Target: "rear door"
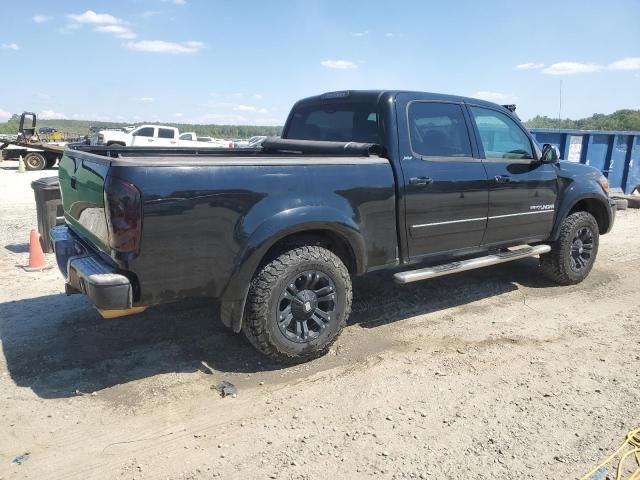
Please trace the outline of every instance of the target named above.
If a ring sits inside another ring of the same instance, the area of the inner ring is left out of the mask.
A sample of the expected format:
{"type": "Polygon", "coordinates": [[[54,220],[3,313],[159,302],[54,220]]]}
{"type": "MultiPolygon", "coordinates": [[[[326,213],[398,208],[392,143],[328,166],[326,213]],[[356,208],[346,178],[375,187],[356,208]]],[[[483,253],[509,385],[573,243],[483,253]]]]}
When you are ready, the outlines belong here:
{"type": "Polygon", "coordinates": [[[521,125],[505,112],[483,106],[469,105],[469,111],[477,133],[479,150],[481,150],[489,181],[489,208],[487,230],[482,245],[490,245],[516,241],[545,240],[552,231],[557,193],[557,182],[556,165],[539,162],[532,140],[521,125]]]}
{"type": "Polygon", "coordinates": [[[157,146],[177,146],[177,132],[175,129],[169,128],[158,127],[157,132],[157,136],[155,144],[157,146]]]}
{"type": "Polygon", "coordinates": [[[409,256],[414,259],[438,253],[443,253],[480,246],[486,228],[488,204],[488,185],[486,172],[471,136],[470,121],[462,103],[412,100],[410,94],[398,94],[398,125],[400,154],[404,185],[405,219],[409,256]]]}

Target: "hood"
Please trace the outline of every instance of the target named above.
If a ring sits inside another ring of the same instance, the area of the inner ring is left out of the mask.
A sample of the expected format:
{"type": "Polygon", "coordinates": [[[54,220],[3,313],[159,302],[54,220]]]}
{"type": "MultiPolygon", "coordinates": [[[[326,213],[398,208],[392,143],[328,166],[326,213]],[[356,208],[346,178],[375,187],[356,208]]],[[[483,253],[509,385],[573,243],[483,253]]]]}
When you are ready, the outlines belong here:
{"type": "Polygon", "coordinates": [[[560,161],[558,164],[558,176],[568,179],[575,180],[582,178],[588,178],[597,181],[602,176],[602,172],[596,168],[591,166],[579,163],[567,161],[560,161]]]}

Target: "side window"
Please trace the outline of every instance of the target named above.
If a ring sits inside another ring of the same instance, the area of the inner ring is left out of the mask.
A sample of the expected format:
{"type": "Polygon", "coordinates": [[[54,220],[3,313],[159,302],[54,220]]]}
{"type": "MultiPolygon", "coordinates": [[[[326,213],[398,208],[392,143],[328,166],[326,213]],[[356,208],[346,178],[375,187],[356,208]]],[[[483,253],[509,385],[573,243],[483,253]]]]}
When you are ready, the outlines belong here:
{"type": "Polygon", "coordinates": [[[155,136],[154,135],[154,127],[145,127],[139,129],[133,133],[134,136],[151,137],[155,136]]]}
{"type": "Polygon", "coordinates": [[[461,106],[456,104],[427,102],[414,102],[409,105],[408,120],[412,152],[418,155],[430,157],[472,157],[471,145],[461,106]]]}
{"type": "Polygon", "coordinates": [[[533,159],[532,146],[528,137],[516,123],[505,114],[492,110],[479,107],[471,107],[472,114],[480,135],[485,153],[486,158],[513,159],[533,159]]]}
{"type": "Polygon", "coordinates": [[[158,138],[162,138],[173,139],[175,136],[175,131],[171,129],[161,128],[159,128],[158,138]]]}

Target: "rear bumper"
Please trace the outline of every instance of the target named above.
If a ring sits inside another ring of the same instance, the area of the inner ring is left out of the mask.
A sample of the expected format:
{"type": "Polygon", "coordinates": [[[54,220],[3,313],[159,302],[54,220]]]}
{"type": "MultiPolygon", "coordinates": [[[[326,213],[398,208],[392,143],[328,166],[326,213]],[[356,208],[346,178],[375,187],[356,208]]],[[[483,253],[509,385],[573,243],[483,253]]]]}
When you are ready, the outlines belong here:
{"type": "Polygon", "coordinates": [[[67,225],[51,228],[51,241],[57,261],[58,267],[66,281],[66,290],[68,294],[77,293],[83,293],[88,296],[97,308],[101,310],[122,310],[131,308],[133,303],[133,290],[130,280],[125,276],[116,272],[115,268],[107,263],[94,251],[89,248],[67,225]]]}

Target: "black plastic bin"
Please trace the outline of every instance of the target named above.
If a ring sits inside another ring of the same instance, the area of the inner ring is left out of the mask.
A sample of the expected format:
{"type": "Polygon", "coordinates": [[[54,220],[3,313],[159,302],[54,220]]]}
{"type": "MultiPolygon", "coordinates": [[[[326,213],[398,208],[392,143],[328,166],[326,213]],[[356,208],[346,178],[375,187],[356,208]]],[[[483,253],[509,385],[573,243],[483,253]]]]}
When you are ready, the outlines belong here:
{"type": "Polygon", "coordinates": [[[64,223],[64,215],[58,177],[46,177],[34,181],[31,183],[34,193],[36,203],[38,228],[41,244],[44,252],[51,252],[52,248],[50,242],[50,229],[55,226],[64,223]]]}

